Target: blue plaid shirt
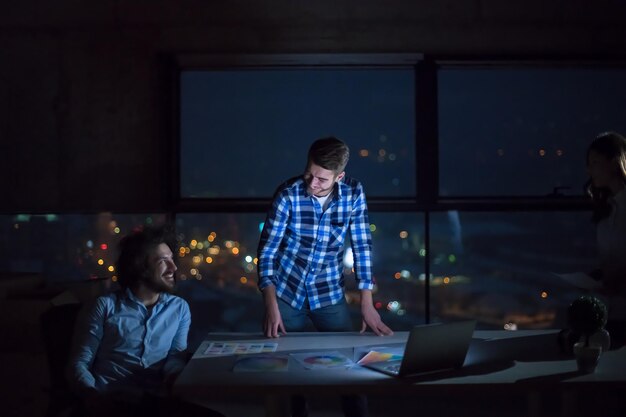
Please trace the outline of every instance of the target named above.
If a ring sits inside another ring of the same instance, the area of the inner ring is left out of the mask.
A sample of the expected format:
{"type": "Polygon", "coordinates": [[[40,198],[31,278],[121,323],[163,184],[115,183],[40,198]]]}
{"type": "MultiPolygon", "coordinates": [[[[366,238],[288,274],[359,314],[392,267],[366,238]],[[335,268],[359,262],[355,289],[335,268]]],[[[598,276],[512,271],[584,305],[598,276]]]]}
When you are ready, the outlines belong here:
{"type": "Polygon", "coordinates": [[[372,289],[374,285],[371,269],[371,238],[366,200],[362,185],[356,180],[347,178],[335,184],[333,194],[325,212],[316,199],[307,193],[305,181],[301,176],[281,186],[277,191],[262,232],[258,252],[259,289],[263,289],[270,285],[275,285],[277,296],[300,310],[308,299],[311,310],[335,304],[344,297],[344,281],[343,272],[344,240],[349,229],[354,257],[354,268],[359,289],[372,289]]]}

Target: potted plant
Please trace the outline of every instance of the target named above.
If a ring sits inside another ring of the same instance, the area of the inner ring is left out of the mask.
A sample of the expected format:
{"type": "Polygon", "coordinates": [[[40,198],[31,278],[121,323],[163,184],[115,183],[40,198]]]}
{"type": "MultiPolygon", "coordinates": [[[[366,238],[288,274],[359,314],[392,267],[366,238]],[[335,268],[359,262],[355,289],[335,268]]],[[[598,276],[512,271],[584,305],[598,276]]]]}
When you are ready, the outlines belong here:
{"type": "Polygon", "coordinates": [[[583,295],[572,302],[568,309],[568,324],[570,329],[573,334],[578,336],[578,342],[574,344],[573,349],[580,370],[586,372],[593,372],[602,351],[608,349],[610,345],[610,337],[608,333],[604,328],[608,315],[606,306],[599,298],[589,295],[583,295]]]}

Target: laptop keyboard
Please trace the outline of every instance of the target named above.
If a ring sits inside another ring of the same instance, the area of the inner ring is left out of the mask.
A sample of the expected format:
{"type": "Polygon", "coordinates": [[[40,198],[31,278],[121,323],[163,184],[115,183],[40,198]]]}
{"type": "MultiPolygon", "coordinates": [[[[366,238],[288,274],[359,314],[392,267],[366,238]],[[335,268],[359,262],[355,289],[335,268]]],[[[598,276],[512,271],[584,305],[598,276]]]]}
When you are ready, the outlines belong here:
{"type": "Polygon", "coordinates": [[[386,367],[384,369],[395,374],[398,374],[400,369],[401,364],[393,364],[386,367]]]}

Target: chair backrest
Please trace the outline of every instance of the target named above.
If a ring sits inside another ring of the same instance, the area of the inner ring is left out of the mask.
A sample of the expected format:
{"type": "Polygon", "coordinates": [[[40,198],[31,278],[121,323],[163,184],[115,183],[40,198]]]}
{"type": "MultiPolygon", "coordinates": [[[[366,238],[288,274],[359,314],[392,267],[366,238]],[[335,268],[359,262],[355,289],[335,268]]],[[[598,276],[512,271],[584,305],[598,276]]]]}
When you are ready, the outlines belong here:
{"type": "Polygon", "coordinates": [[[50,399],[47,416],[54,415],[63,408],[70,406],[74,399],[69,388],[65,375],[72,347],[72,342],[76,320],[83,304],[74,303],[57,306],[53,306],[43,313],[40,319],[41,331],[49,369],[50,399]]]}

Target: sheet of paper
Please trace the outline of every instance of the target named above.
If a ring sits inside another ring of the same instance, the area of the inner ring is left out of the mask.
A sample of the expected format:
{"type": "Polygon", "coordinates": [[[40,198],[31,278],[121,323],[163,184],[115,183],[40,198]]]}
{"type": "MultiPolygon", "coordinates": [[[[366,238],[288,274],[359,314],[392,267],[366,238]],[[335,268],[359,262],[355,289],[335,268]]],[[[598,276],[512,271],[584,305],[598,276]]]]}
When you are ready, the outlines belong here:
{"type": "Polygon", "coordinates": [[[262,354],[260,355],[247,355],[238,357],[233,367],[233,372],[286,372],[288,369],[288,355],[280,355],[262,354]]]}
{"type": "Polygon", "coordinates": [[[360,365],[368,364],[370,363],[387,361],[394,360],[400,360],[404,357],[401,355],[390,353],[386,353],[374,351],[371,351],[362,358],[357,362],[360,365]]]}
{"type": "Polygon", "coordinates": [[[592,279],[588,274],[581,272],[576,272],[572,273],[562,273],[564,274],[553,273],[564,281],[578,288],[589,290],[598,290],[602,288],[602,282],[592,279]]]}
{"type": "Polygon", "coordinates": [[[214,342],[210,342],[206,348],[202,352],[202,356],[210,356],[239,354],[254,354],[276,352],[279,343],[246,343],[222,341],[216,341],[214,342]]]}
{"type": "Polygon", "coordinates": [[[316,352],[294,353],[290,355],[299,362],[305,369],[314,370],[327,369],[345,367],[350,367],[354,365],[353,361],[339,352],[335,351],[324,351],[320,352],[316,352]]]}

